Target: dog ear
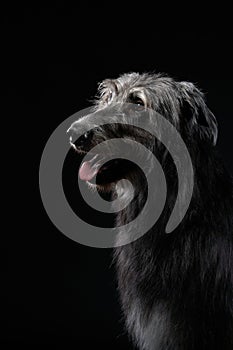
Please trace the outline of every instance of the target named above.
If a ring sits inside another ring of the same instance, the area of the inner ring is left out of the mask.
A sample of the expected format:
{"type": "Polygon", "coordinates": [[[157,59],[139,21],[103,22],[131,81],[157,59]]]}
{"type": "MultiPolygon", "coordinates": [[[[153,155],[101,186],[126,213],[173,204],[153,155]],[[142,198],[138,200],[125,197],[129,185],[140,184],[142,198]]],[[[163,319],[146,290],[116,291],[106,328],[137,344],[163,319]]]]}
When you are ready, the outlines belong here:
{"type": "Polygon", "coordinates": [[[188,82],[180,82],[181,92],[181,104],[180,102],[181,109],[181,113],[187,122],[187,125],[191,132],[192,133],[198,134],[200,138],[210,142],[212,145],[216,145],[218,133],[218,128],[216,119],[214,115],[208,108],[205,102],[203,93],[193,84],[188,82]]]}
{"type": "Polygon", "coordinates": [[[105,103],[110,102],[115,95],[117,95],[118,91],[118,87],[116,81],[112,79],[106,79],[99,83],[98,87],[99,97],[101,101],[101,103],[105,103]]]}

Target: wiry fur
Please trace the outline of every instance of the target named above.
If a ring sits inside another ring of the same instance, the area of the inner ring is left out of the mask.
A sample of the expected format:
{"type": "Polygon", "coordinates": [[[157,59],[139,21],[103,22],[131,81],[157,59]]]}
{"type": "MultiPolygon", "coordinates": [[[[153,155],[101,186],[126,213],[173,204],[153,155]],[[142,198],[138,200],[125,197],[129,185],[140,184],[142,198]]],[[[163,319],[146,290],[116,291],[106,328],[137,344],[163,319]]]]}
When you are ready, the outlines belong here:
{"type": "MultiPolygon", "coordinates": [[[[215,118],[206,105],[203,94],[190,82],[178,82],[168,77],[158,74],[141,74],[133,73],[124,75],[114,80],[107,80],[100,84],[100,97],[97,101],[94,114],[86,117],[76,126],[81,127],[83,123],[88,123],[88,117],[96,118],[110,106],[117,102],[127,102],[130,95],[135,94],[143,101],[145,106],[157,111],[171,122],[180,133],[189,151],[194,169],[194,187],[193,196],[188,210],[181,224],[171,234],[165,234],[165,227],[174,204],[177,193],[177,175],[169,153],[155,140],[151,139],[148,135],[127,127],[120,128],[112,125],[107,128],[97,130],[92,136],[92,140],[108,139],[118,134],[118,137],[130,137],[144,143],[157,156],[163,167],[168,185],[168,196],[162,216],[146,235],[134,242],[116,249],[114,259],[116,264],[120,297],[127,328],[132,338],[139,348],[145,350],[229,350],[233,348],[233,209],[232,180],[225,169],[216,151],[217,125],[215,118]]],[[[135,217],[145,202],[146,198],[144,179],[136,169],[132,168],[129,177],[136,187],[135,197],[128,207],[118,214],[116,225],[121,226],[135,217]]],[[[122,188],[123,193],[128,189],[122,188]]]]}

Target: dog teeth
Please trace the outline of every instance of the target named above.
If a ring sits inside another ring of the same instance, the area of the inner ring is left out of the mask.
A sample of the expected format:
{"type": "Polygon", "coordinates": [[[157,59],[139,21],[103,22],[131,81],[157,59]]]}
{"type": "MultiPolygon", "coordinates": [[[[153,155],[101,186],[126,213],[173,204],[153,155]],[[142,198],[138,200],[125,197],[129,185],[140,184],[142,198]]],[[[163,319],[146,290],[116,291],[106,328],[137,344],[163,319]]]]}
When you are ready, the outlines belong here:
{"type": "Polygon", "coordinates": [[[97,160],[99,156],[98,154],[96,155],[89,161],[92,168],[97,168],[99,165],[97,161],[97,160]]]}
{"type": "Polygon", "coordinates": [[[96,154],[92,159],[91,157],[90,163],[93,163],[95,161],[98,156],[98,154],[96,154]]]}
{"type": "Polygon", "coordinates": [[[101,155],[97,154],[89,161],[92,167],[97,168],[99,168],[101,165],[102,163],[103,165],[104,157],[101,157],[101,155]]]}

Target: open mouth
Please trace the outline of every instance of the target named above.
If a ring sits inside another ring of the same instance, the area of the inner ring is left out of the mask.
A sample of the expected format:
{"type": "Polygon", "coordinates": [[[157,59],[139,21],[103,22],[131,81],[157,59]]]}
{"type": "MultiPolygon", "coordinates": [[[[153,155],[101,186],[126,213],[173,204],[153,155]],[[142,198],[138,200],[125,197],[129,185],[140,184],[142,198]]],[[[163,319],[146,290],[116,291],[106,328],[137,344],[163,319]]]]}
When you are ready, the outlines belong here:
{"type": "Polygon", "coordinates": [[[120,164],[120,160],[116,159],[108,161],[104,164],[104,157],[98,154],[96,154],[89,160],[82,163],[79,169],[79,178],[87,183],[88,187],[93,190],[97,190],[103,193],[108,193],[114,191],[116,182],[122,177],[121,173],[122,173],[120,164]]]}
{"type": "Polygon", "coordinates": [[[81,155],[88,155],[90,159],[83,162],[80,167],[78,172],[79,178],[83,181],[87,182],[87,183],[92,189],[97,188],[103,191],[108,191],[112,189],[116,181],[121,177],[122,173],[122,167],[118,167],[122,159],[115,159],[105,162],[105,156],[102,154],[94,154],[92,151],[88,152],[78,148],[70,139],[70,143],[77,153],[81,155]]]}
{"type": "Polygon", "coordinates": [[[83,162],[80,168],[79,169],[79,176],[81,180],[86,181],[91,181],[98,172],[99,171],[101,166],[99,162],[103,160],[104,159],[97,154],[91,158],[91,160],[83,162]]]}
{"type": "Polygon", "coordinates": [[[85,181],[92,187],[96,186],[99,189],[109,191],[114,185],[123,175],[123,164],[121,164],[122,159],[115,159],[104,162],[104,156],[99,154],[95,154],[97,155],[93,155],[91,159],[82,163],[79,169],[79,178],[84,181],[85,181]]]}
{"type": "Polygon", "coordinates": [[[86,182],[91,189],[95,190],[99,190],[102,192],[109,192],[114,191],[116,183],[120,180],[128,177],[131,172],[135,170],[135,165],[130,161],[126,159],[118,158],[107,160],[106,153],[104,156],[103,152],[99,153],[94,153],[93,151],[89,151],[83,148],[78,147],[73,143],[70,137],[70,144],[75,150],[78,154],[86,156],[87,160],[83,161],[79,168],[78,175],[81,180],[86,182]]]}

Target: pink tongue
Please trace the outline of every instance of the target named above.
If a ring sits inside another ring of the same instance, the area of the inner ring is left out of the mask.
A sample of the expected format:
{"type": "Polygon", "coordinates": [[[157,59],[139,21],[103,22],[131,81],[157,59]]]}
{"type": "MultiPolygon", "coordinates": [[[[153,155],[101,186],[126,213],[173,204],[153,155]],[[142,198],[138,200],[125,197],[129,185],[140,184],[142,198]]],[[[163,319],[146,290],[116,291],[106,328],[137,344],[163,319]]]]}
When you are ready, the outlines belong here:
{"type": "Polygon", "coordinates": [[[94,166],[95,165],[94,163],[92,167],[91,164],[92,160],[88,161],[87,161],[82,164],[79,170],[79,175],[80,179],[85,181],[89,181],[96,175],[98,171],[98,167],[94,166]]]}

